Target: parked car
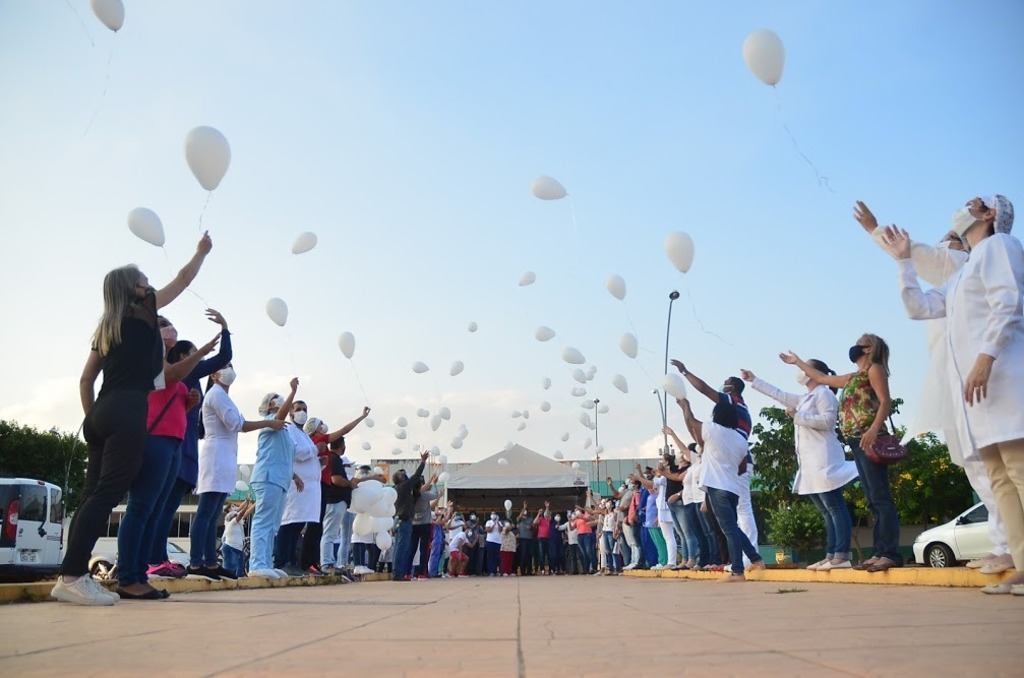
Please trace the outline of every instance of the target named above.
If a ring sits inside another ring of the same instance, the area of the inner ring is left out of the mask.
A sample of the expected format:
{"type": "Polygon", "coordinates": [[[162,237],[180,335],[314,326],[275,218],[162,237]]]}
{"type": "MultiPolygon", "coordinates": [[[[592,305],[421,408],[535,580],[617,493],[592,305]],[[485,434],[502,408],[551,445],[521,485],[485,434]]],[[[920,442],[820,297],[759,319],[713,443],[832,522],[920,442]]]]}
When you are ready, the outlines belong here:
{"type": "Polygon", "coordinates": [[[962,562],[981,557],[992,552],[994,547],[988,536],[988,511],[983,503],[978,503],[949,522],[921,533],[912,545],[916,562],[933,567],[953,567],[962,562]]]}
{"type": "Polygon", "coordinates": [[[5,477],[0,479],[0,575],[6,579],[37,579],[56,573],[63,557],[63,510],[61,489],[55,485],[40,480],[5,477]]]}
{"type": "MultiPolygon", "coordinates": [[[[117,562],[116,539],[112,540],[100,539],[97,544],[97,549],[93,553],[89,563],[89,571],[96,579],[116,579],[117,573],[117,562]]],[[[186,568],[190,562],[189,554],[172,541],[168,540],[167,547],[169,560],[186,568]]]]}

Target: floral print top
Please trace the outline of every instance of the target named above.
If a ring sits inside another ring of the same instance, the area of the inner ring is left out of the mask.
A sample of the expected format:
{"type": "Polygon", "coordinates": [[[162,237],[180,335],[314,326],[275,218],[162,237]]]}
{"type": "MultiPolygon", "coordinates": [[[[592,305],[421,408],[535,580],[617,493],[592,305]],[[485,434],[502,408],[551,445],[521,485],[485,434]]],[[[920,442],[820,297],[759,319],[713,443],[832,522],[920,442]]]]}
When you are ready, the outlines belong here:
{"type": "Polygon", "coordinates": [[[840,428],[844,437],[859,437],[874,423],[881,402],[870,383],[868,371],[856,373],[843,389],[841,400],[840,428]]]}

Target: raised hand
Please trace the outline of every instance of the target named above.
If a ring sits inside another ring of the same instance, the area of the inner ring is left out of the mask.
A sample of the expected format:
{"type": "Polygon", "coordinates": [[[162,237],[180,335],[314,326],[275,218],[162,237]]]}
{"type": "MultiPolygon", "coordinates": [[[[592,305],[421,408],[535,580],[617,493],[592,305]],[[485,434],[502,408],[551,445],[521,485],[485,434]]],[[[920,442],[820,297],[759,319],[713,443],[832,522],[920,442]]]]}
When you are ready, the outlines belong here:
{"type": "Polygon", "coordinates": [[[857,201],[853,210],[853,215],[856,220],[868,234],[872,234],[878,226],[878,221],[866,204],[861,201],[857,201]]]}
{"type": "Polygon", "coordinates": [[[791,351],[779,353],[779,357],[784,363],[792,365],[797,365],[802,362],[799,356],[791,351]]]}
{"type": "Polygon", "coordinates": [[[205,256],[211,251],[213,246],[211,236],[210,238],[209,234],[206,230],[197,245],[197,252],[205,256]]]}
{"type": "Polygon", "coordinates": [[[207,308],[205,314],[209,320],[218,324],[224,329],[227,329],[228,326],[226,320],[220,312],[213,309],[207,308]]]}
{"type": "Polygon", "coordinates": [[[894,259],[898,260],[909,259],[911,255],[911,240],[908,233],[904,230],[899,228],[894,225],[890,225],[885,228],[882,239],[884,248],[894,259]]]}
{"type": "Polygon", "coordinates": [[[752,372],[745,369],[741,369],[740,374],[743,380],[752,383],[756,379],[756,375],[752,372]]]}

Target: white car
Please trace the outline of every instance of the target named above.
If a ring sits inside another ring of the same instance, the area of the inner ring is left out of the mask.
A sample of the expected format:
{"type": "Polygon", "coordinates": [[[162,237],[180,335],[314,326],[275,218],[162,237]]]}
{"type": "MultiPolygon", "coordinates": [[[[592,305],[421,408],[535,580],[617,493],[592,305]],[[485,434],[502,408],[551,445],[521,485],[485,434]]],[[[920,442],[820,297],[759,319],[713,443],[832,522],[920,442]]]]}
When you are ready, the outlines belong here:
{"type": "MultiPolygon", "coordinates": [[[[116,539],[108,540],[100,539],[89,562],[89,571],[95,578],[108,580],[117,578],[117,562],[116,539]],[[112,545],[105,542],[113,541],[112,545]]],[[[170,561],[185,567],[189,567],[190,561],[189,554],[172,541],[168,541],[167,550],[170,561]]]]}
{"type": "Polygon", "coordinates": [[[992,552],[994,547],[988,536],[988,511],[983,503],[978,503],[949,522],[925,531],[918,536],[913,545],[915,562],[933,567],[954,567],[959,563],[984,556],[992,552]]]}

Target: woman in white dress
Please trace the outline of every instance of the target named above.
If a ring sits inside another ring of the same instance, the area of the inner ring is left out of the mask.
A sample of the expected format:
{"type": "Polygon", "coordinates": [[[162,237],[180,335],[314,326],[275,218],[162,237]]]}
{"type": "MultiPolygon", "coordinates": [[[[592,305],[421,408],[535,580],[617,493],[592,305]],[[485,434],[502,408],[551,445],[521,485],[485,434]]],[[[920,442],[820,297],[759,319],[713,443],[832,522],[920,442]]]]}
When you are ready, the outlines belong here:
{"type": "MultiPolygon", "coordinates": [[[[834,390],[810,377],[802,371],[797,374],[797,382],[807,389],[803,395],[786,392],[758,378],[750,370],[741,370],[741,376],[759,392],[785,405],[787,414],[794,420],[794,438],[798,467],[792,486],[793,494],[808,496],[822,515],[826,529],[826,558],[808,566],[809,570],[824,571],[851,568],[850,549],[852,534],[852,522],[843,494],[843,488],[858,476],[855,464],[845,459],[845,451],[836,432],[839,409],[839,403],[834,390]]],[[[812,359],[807,362],[819,372],[829,375],[836,374],[823,361],[812,359]]]]}
{"type": "Polygon", "coordinates": [[[303,400],[296,400],[290,414],[294,426],[286,427],[294,445],[295,454],[292,465],[293,480],[286,494],[284,510],[275,548],[276,567],[289,576],[302,576],[307,574],[300,565],[299,538],[306,523],[319,523],[321,491],[320,482],[322,468],[316,445],[303,429],[308,418],[307,405],[303,400]]]}
{"type": "Polygon", "coordinates": [[[277,419],[253,421],[246,421],[228,394],[237,376],[230,362],[225,368],[211,375],[211,386],[203,403],[202,416],[205,434],[198,456],[199,471],[196,491],[199,496],[198,507],[190,529],[190,565],[187,569],[187,577],[215,581],[223,578],[236,579],[235,573],[219,566],[216,543],[217,523],[228,495],[234,492],[237,476],[238,433],[267,428],[280,431],[286,423],[277,419]]]}
{"type": "Polygon", "coordinates": [[[947,318],[947,386],[954,400],[952,416],[961,449],[976,449],[985,464],[1006,529],[1007,537],[1016,572],[1000,583],[983,587],[984,592],[1024,595],[1024,386],[1024,246],[1011,234],[1014,207],[1003,195],[992,196],[973,198],[953,215],[953,231],[962,238],[970,254],[967,262],[944,286],[924,292],[920,287],[911,257],[911,240],[906,231],[889,225],[883,238],[888,252],[899,261],[901,294],[907,314],[914,319],[947,318]]]}

